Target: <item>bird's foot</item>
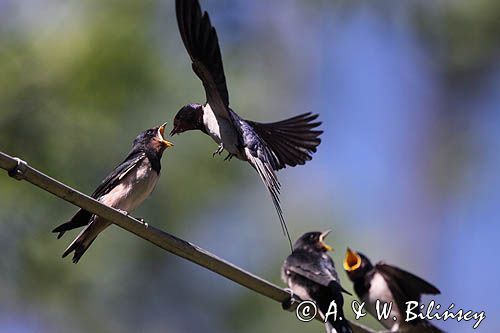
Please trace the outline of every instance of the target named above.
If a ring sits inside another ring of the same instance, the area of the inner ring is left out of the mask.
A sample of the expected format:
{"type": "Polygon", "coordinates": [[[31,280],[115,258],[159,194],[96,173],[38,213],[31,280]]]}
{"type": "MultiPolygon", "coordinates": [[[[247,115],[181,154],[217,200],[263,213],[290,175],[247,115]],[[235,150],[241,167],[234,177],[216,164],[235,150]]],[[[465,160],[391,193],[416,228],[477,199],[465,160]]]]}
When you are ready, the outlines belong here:
{"type": "Polygon", "coordinates": [[[144,218],[136,217],[132,217],[137,220],[147,228],[148,227],[148,223],[146,222],[145,222],[144,218]]]}
{"type": "Polygon", "coordinates": [[[224,159],[224,161],[230,161],[233,157],[234,156],[236,155],[229,153],[228,154],[224,159]]]}
{"type": "Polygon", "coordinates": [[[295,303],[299,301],[299,299],[295,296],[294,291],[288,288],[283,289],[290,294],[290,297],[286,300],[282,302],[282,306],[283,310],[289,310],[292,306],[295,303]]]}
{"type": "Polygon", "coordinates": [[[126,211],[121,209],[116,208],[116,210],[117,210],[121,213],[127,216],[130,214],[126,211]]]}
{"type": "Polygon", "coordinates": [[[130,215],[129,212],[126,211],[121,209],[115,209],[117,210],[121,213],[125,215],[133,218],[138,221],[146,227],[148,227],[148,223],[142,218],[135,217],[130,215]]]}
{"type": "Polygon", "coordinates": [[[147,228],[148,227],[148,223],[142,218],[134,218],[137,220],[147,228]]]}
{"type": "Polygon", "coordinates": [[[224,146],[222,142],[221,145],[220,143],[216,151],[213,152],[213,156],[214,158],[216,154],[220,155],[223,151],[224,150],[224,146]]]}

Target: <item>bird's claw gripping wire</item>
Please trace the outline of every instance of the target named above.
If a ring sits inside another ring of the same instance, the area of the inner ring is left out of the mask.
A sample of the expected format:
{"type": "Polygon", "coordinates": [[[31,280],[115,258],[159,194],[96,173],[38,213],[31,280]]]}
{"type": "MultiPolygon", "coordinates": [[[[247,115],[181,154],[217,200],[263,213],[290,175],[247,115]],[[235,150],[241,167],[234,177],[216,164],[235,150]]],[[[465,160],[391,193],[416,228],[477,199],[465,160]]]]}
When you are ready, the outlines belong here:
{"type": "Polygon", "coordinates": [[[286,300],[281,303],[284,310],[289,310],[295,302],[300,302],[300,300],[299,298],[295,296],[294,291],[289,288],[285,288],[284,290],[291,295],[290,296],[287,300],[286,300]]]}
{"type": "Polygon", "coordinates": [[[120,209],[115,209],[117,210],[121,213],[127,216],[131,217],[135,219],[145,226],[146,228],[148,227],[148,223],[146,222],[145,221],[143,218],[139,218],[131,216],[127,211],[120,209]]]}

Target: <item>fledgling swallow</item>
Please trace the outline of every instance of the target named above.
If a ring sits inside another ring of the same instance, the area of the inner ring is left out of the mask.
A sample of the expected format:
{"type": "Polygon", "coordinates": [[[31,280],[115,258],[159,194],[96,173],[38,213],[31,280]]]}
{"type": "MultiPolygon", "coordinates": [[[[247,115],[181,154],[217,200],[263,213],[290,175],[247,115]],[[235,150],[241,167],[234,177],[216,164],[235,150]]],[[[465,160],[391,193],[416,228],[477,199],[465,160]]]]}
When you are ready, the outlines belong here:
{"type": "Polygon", "coordinates": [[[331,302],[335,301],[337,308],[337,321],[333,316],[329,316],[326,325],[327,333],[350,333],[352,330],[344,315],[343,308],[344,301],[342,292],[346,292],[342,287],[332,259],[326,252],[333,250],[331,246],[327,245],[324,240],[330,232],[330,230],[323,232],[308,232],[301,236],[294,244],[292,253],[288,256],[283,265],[281,275],[282,279],[294,293],[302,300],[312,300],[317,304],[319,313],[324,318],[329,309],[331,302]]]}
{"type": "Polygon", "coordinates": [[[205,89],[207,101],[203,104],[188,104],[181,108],[175,116],[171,135],[177,134],[191,130],[199,130],[208,135],[219,145],[213,155],[222,153],[223,149],[229,153],[226,159],[230,159],[234,156],[241,160],[249,162],[256,171],[267,188],[271,196],[284,232],[292,245],[283,215],[279,200],[280,184],[274,172],[288,166],[302,165],[307,161],[312,159],[311,154],[315,152],[321,141],[319,137],[322,131],[314,129],[322,123],[316,121],[318,114],[306,113],[284,120],[272,123],[260,123],[243,119],[229,107],[229,100],[221,54],[216,31],[211,23],[207,12],[202,13],[198,0],[176,0],[176,12],[178,25],[183,42],[192,61],[192,69],[201,80],[205,89]]]}
{"type": "MultiPolygon", "coordinates": [[[[159,178],[161,166],[160,161],[165,149],[174,145],[163,138],[166,124],[149,129],[139,134],[133,142],[133,146],[127,157],[106,177],[93,193],[91,197],[104,204],[128,213],[138,207],[152,192],[159,178]]],[[[57,239],[61,238],[66,231],[85,226],[85,227],[65,251],[62,256],[63,258],[74,251],[73,262],[76,264],[95,239],[95,237],[112,223],[81,208],[69,221],[55,228],[52,232],[59,233],[57,239]]]]}
{"type": "Polygon", "coordinates": [[[381,305],[393,303],[391,312],[387,319],[380,321],[382,325],[393,332],[408,330],[422,332],[444,332],[426,320],[416,319],[405,323],[405,318],[406,302],[413,301],[420,303],[421,295],[426,294],[435,295],[441,293],[438,289],[430,283],[415,275],[399,268],[382,262],[377,263],[373,266],[369,259],[363,254],[347,248],[343,266],[349,278],[353,283],[355,292],[361,301],[365,302],[367,311],[377,319],[376,305],[376,301],[380,299],[381,305]]]}

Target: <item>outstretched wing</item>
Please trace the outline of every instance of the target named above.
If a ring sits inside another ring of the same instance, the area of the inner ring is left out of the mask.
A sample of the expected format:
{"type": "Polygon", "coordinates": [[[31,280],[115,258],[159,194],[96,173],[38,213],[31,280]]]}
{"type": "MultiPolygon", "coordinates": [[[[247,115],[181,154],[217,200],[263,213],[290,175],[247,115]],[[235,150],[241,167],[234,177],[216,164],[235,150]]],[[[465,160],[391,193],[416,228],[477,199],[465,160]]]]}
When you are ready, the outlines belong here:
{"type": "Polygon", "coordinates": [[[201,79],[206,92],[207,100],[214,112],[219,116],[230,120],[231,118],[228,112],[229,100],[222,60],[216,30],[211,24],[210,19],[207,12],[202,13],[198,0],[176,0],[176,13],[179,30],[184,44],[192,61],[192,67],[197,76],[201,79]]]}
{"type": "Polygon", "coordinates": [[[428,282],[417,276],[401,269],[400,268],[383,263],[377,263],[375,266],[376,270],[383,276],[389,287],[398,305],[403,305],[410,301],[416,301],[420,303],[422,293],[423,294],[438,294],[441,292],[437,288],[428,282]]]}
{"type": "Polygon", "coordinates": [[[246,121],[252,126],[255,131],[265,142],[269,147],[272,153],[270,157],[272,159],[273,169],[278,170],[290,166],[303,165],[307,161],[312,159],[311,154],[317,151],[317,147],[321,142],[320,135],[324,132],[319,130],[313,130],[321,124],[321,122],[315,122],[319,114],[306,113],[284,120],[272,123],[261,123],[250,121],[246,121]]]}

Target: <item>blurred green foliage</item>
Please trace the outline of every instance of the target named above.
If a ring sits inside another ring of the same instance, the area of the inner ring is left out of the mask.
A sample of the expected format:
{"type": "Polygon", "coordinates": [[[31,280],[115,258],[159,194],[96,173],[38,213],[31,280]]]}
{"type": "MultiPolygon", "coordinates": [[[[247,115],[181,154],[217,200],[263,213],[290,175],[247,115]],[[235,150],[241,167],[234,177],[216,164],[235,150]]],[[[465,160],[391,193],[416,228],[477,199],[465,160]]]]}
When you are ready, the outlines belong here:
{"type": "MultiPolygon", "coordinates": [[[[0,150],[25,159],[36,168],[88,194],[106,174],[123,159],[138,132],[164,121],[171,121],[175,113],[185,103],[204,99],[201,85],[192,72],[174,20],[173,1],[0,1],[0,150]]],[[[0,312],[18,315],[12,321],[24,321],[34,332],[169,332],[199,329],[198,323],[209,326],[204,331],[273,332],[282,331],[316,332],[322,329],[319,324],[300,324],[271,301],[244,291],[231,283],[171,256],[114,227],[102,234],[78,266],[58,256],[75,234],[67,235],[58,242],[50,230],[70,217],[76,208],[24,183],[18,183],[3,175],[0,178],[0,312]],[[189,322],[193,312],[198,322],[189,322]],[[223,299],[217,299],[217,293],[222,293],[223,299]]],[[[253,189],[258,182],[252,170],[233,160],[228,167],[221,159],[211,160],[212,144],[198,133],[174,138],[176,146],[164,154],[162,176],[156,191],[136,214],[175,234],[188,234],[199,226],[191,225],[206,214],[228,210],[223,201],[235,196],[235,189],[253,189]]],[[[414,25],[439,60],[438,66],[443,72],[458,72],[465,68],[472,77],[498,61],[500,21],[498,20],[499,1],[461,1],[438,6],[413,1],[414,25]]],[[[256,70],[236,57],[260,45],[270,43],[265,55],[269,64],[275,63],[281,73],[287,69],[284,54],[270,46],[282,41],[272,34],[272,42],[255,38],[247,47],[236,38],[234,44],[225,43],[224,59],[227,69],[232,69],[228,80],[234,103],[246,110],[241,113],[249,117],[255,102],[249,96],[262,96],[260,103],[269,102],[263,93],[272,85],[269,80],[279,80],[259,75],[267,69],[256,70]]],[[[283,247],[254,272],[279,284],[279,268],[287,250],[283,247]]],[[[302,1],[293,4],[305,10],[315,7],[343,10],[366,6],[365,2],[347,5],[344,0],[333,3],[302,1]]],[[[264,222],[276,236],[262,236],[284,244],[270,207],[264,222]]],[[[228,238],[223,230],[214,232],[220,243],[229,243],[223,257],[231,257],[231,248],[239,245],[240,240],[228,238]]],[[[247,249],[247,263],[259,249],[247,249]]],[[[377,9],[383,13],[393,2],[385,2],[377,9]]],[[[290,208],[298,217],[303,207],[290,208]]],[[[270,81],[283,84],[288,78],[284,73],[281,81],[270,81]]],[[[278,93],[289,86],[274,88],[278,93]]],[[[287,83],[299,90],[297,83],[287,83]]],[[[267,195],[259,191],[259,199],[267,195]]],[[[374,328],[374,319],[367,319],[374,328]]]]}

